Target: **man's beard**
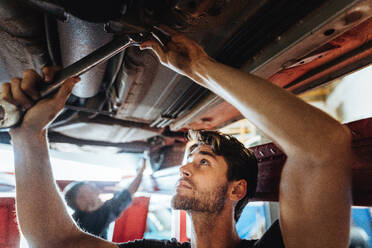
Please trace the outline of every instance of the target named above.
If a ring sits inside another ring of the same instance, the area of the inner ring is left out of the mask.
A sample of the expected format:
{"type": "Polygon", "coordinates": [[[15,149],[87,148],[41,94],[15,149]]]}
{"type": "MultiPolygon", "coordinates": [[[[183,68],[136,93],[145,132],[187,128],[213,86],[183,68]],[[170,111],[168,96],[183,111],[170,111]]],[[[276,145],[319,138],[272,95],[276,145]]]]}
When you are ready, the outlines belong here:
{"type": "Polygon", "coordinates": [[[228,183],[217,187],[214,191],[210,191],[194,192],[194,195],[188,196],[177,194],[172,198],[172,207],[175,209],[189,211],[211,213],[218,213],[222,211],[225,205],[226,199],[226,195],[228,187],[228,183]]]}

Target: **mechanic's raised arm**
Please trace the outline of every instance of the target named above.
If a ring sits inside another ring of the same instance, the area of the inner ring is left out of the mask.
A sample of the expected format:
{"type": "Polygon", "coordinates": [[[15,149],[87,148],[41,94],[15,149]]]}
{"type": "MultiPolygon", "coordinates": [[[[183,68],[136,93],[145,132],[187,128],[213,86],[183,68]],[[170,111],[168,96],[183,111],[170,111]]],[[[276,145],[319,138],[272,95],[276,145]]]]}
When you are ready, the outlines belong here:
{"type": "Polygon", "coordinates": [[[52,173],[49,157],[47,134],[47,128],[50,122],[54,120],[63,107],[75,84],[80,78],[72,78],[66,81],[56,94],[51,98],[39,100],[39,93],[36,89],[40,88],[40,84],[51,80],[56,70],[55,68],[43,68],[43,79],[34,70],[28,70],[24,72],[23,78],[13,78],[10,83],[2,84],[2,98],[23,108],[28,110],[20,127],[10,130],[14,152],[16,183],[16,201],[18,222],[22,233],[32,247],[93,247],[104,248],[117,246],[87,234],[78,229],[69,215],[55,183],[52,173]]]}
{"type": "Polygon", "coordinates": [[[131,183],[129,185],[127,189],[130,193],[132,197],[136,191],[137,191],[142,181],[143,175],[143,173],[146,167],[146,159],[144,158],[142,158],[142,165],[138,172],[138,173],[131,183]]]}
{"type": "Polygon", "coordinates": [[[349,131],[335,120],[323,112],[309,105],[290,93],[265,80],[255,76],[219,63],[210,58],[196,42],[166,27],[160,28],[171,36],[171,41],[163,45],[154,40],[144,42],[140,49],[152,49],[158,56],[162,64],[186,76],[220,96],[235,106],[242,114],[276,142],[284,151],[288,157],[282,173],[280,188],[280,224],[286,248],[327,247],[348,247],[350,209],[351,199],[350,194],[351,184],[350,180],[352,155],[351,148],[351,139],[349,131]]]}

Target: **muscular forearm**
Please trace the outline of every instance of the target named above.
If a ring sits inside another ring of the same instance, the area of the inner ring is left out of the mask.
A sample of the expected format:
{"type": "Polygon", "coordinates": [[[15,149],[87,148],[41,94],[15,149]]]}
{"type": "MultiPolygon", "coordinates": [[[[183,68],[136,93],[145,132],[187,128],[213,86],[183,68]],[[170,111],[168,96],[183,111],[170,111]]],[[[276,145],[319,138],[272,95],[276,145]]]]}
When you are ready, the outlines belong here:
{"type": "Polygon", "coordinates": [[[331,152],[330,146],[345,142],[348,138],[348,132],[335,120],[323,112],[304,102],[300,99],[288,92],[265,80],[244,72],[216,62],[210,59],[203,59],[194,65],[193,69],[194,75],[189,76],[200,84],[206,87],[232,104],[248,119],[278,143],[288,155],[297,155],[306,152],[309,156],[313,155],[317,159],[324,155],[326,150],[331,152]]]}
{"type": "Polygon", "coordinates": [[[55,184],[53,177],[49,159],[47,140],[45,133],[36,134],[17,132],[12,133],[12,139],[14,150],[14,155],[16,178],[16,190],[17,214],[21,230],[25,237],[32,245],[32,247],[41,247],[48,246],[53,247],[53,245],[63,241],[67,237],[72,237],[79,233],[67,211],[55,184]]]}

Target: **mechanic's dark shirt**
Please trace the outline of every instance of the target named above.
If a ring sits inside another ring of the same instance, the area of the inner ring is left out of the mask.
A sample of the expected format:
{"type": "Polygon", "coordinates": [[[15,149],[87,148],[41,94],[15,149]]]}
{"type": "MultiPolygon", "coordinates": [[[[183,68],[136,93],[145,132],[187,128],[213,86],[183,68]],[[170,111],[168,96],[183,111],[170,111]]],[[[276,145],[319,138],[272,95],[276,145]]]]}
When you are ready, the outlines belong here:
{"type": "MultiPolygon", "coordinates": [[[[272,225],[259,240],[242,240],[238,248],[284,248],[284,245],[278,220],[272,224],[272,225]]],[[[133,242],[125,243],[117,245],[121,248],[180,248],[191,248],[190,243],[186,242],[180,244],[176,239],[168,240],[148,240],[142,239],[144,240],[137,240],[133,242]]]]}
{"type": "Polygon", "coordinates": [[[94,211],[90,212],[86,212],[77,210],[72,216],[80,228],[94,235],[107,239],[107,230],[111,222],[115,221],[115,219],[119,217],[123,210],[124,210],[130,205],[132,200],[131,195],[126,189],[115,195],[112,199],[107,201],[98,209],[94,211]]]}

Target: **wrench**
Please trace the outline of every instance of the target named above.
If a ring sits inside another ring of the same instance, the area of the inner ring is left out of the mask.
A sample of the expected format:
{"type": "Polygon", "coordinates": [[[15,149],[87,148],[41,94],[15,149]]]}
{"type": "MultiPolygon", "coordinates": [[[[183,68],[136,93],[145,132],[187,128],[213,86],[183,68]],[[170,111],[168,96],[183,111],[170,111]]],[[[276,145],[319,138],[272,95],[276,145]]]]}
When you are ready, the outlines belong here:
{"type": "MultiPolygon", "coordinates": [[[[65,80],[71,77],[79,76],[90,69],[112,57],[122,51],[131,46],[138,46],[143,37],[133,34],[135,35],[126,35],[120,36],[115,38],[110,42],[74,63],[58,72],[55,76],[54,81],[46,86],[47,87],[40,92],[41,98],[45,98],[47,96],[52,93],[62,85],[65,80]]],[[[4,100],[0,99],[0,129],[5,128],[10,128],[18,125],[22,120],[24,113],[16,106],[4,100]]]]}

